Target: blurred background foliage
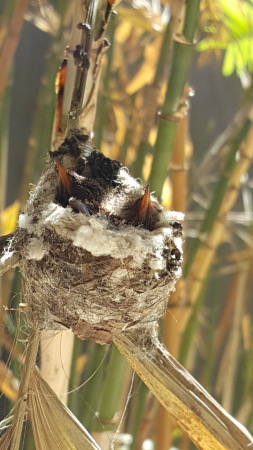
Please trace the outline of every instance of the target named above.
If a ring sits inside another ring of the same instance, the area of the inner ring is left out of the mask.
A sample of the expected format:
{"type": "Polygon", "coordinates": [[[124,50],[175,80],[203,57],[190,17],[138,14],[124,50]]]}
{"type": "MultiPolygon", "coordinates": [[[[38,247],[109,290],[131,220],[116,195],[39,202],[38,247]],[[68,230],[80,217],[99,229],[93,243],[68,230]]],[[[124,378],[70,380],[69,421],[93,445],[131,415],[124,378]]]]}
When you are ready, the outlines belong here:
{"type": "MultiPolygon", "coordinates": [[[[176,56],[175,46],[181,43],[185,1],[133,0],[120,2],[112,16],[107,32],[110,46],[104,58],[93,141],[103,153],[127,166],[132,174],[150,185],[166,208],[185,212],[184,236],[184,274],[168,303],[168,312],[160,327],[160,335],[167,348],[226,409],[253,432],[253,330],[252,281],[253,269],[252,226],[252,161],[253,133],[252,128],[253,0],[201,0],[195,37],[195,51],[190,53],[188,66],[181,68],[180,59],[172,82],[172,74],[176,56]],[[179,114],[173,124],[170,149],[165,141],[162,148],[158,147],[157,129],[161,120],[160,111],[164,116],[179,114]],[[171,100],[176,90],[167,89],[168,81],[178,87],[183,72],[189,80],[176,101],[177,107],[165,112],[164,99],[171,100]]],[[[56,103],[55,84],[56,73],[62,59],[70,30],[71,2],[60,0],[40,1],[4,0],[0,6],[0,180],[1,234],[7,234],[15,229],[17,217],[40,174],[51,146],[56,103]]],[[[95,437],[105,433],[115,440],[115,448],[126,449],[164,450],[173,447],[184,450],[195,448],[121,357],[115,347],[108,349],[92,343],[75,340],[69,385],[68,403],[72,411],[95,437]]],[[[17,308],[20,301],[21,280],[18,271],[7,273],[1,280],[0,360],[1,419],[9,412],[16,398],[23,349],[27,334],[25,317],[17,308]]],[[[34,448],[28,427],[25,450],[34,448]]],[[[191,32],[185,28],[184,37],[191,32]]]]}

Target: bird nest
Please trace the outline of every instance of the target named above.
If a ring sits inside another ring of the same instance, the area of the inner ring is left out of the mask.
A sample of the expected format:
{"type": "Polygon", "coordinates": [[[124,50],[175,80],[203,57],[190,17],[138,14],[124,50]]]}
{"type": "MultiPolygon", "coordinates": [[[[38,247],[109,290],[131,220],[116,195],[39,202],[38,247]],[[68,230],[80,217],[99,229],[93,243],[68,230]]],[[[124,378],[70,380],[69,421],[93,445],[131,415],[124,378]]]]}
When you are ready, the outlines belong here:
{"type": "Polygon", "coordinates": [[[150,194],[148,188],[144,188],[117,162],[107,158],[94,148],[90,141],[84,136],[74,133],[70,138],[66,139],[59,149],[53,152],[37,187],[31,195],[25,212],[20,215],[18,228],[15,238],[15,246],[19,248],[20,256],[19,266],[23,276],[23,300],[27,305],[27,316],[31,327],[42,330],[53,330],[70,328],[82,339],[92,338],[100,343],[111,343],[113,336],[128,328],[154,323],[166,310],[169,292],[174,289],[175,282],[181,273],[181,244],[182,228],[180,222],[182,215],[174,212],[166,212],[150,194]]]}

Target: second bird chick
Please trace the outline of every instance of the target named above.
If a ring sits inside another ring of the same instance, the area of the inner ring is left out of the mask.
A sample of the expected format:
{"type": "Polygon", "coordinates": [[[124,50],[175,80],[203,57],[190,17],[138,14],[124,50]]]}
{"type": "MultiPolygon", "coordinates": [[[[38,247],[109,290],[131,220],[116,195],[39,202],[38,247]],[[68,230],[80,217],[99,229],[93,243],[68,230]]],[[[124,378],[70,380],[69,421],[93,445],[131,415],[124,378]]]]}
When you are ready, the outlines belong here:
{"type": "Polygon", "coordinates": [[[121,212],[120,217],[126,221],[126,223],[130,224],[134,226],[141,226],[146,229],[150,231],[155,229],[159,221],[159,217],[161,209],[160,205],[155,201],[151,199],[150,190],[147,184],[143,196],[134,201],[129,202],[123,207],[121,212]]]}

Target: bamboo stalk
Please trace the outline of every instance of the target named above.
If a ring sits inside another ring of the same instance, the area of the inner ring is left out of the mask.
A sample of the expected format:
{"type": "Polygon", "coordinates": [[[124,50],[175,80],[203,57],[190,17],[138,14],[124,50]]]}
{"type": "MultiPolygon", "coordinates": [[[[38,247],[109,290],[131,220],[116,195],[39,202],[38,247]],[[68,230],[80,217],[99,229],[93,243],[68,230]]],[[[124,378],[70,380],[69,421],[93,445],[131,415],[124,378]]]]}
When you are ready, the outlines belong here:
{"type": "Polygon", "coordinates": [[[1,69],[0,74],[0,96],[3,95],[7,83],[15,52],[19,41],[19,37],[22,27],[24,18],[23,20],[24,13],[29,3],[29,0],[17,0],[14,6],[13,10],[6,34],[2,44],[0,48],[0,65],[1,69]]]}
{"type": "Polygon", "coordinates": [[[110,358],[107,369],[107,375],[104,384],[101,397],[101,402],[98,414],[99,418],[104,424],[106,430],[114,429],[115,425],[113,420],[117,411],[118,405],[119,407],[120,394],[123,382],[122,379],[126,372],[127,364],[116,347],[112,346],[110,358]]]}
{"type": "MultiPolygon", "coordinates": [[[[187,115],[179,124],[174,145],[172,158],[170,166],[172,189],[172,196],[171,209],[176,211],[185,212],[186,206],[187,173],[186,148],[186,144],[188,125],[187,115]]],[[[179,303],[184,296],[185,284],[183,278],[177,282],[175,291],[170,294],[168,309],[164,319],[163,336],[164,344],[172,356],[178,359],[178,355],[182,334],[180,330],[179,323],[184,305],[179,303]]],[[[170,447],[172,432],[175,427],[175,422],[162,405],[160,405],[157,420],[157,428],[156,437],[159,450],[166,450],[170,447]]]]}
{"type": "Polygon", "coordinates": [[[248,269],[247,264],[242,263],[238,273],[236,275],[236,283],[234,291],[235,300],[234,303],[232,325],[229,332],[229,338],[224,351],[224,355],[220,369],[220,372],[217,377],[220,392],[217,394],[221,395],[221,403],[226,410],[230,412],[232,409],[234,399],[235,385],[235,379],[238,360],[239,353],[238,350],[240,341],[242,317],[245,304],[246,296],[247,270],[248,269]],[[224,373],[226,373],[226,377],[224,377],[224,373]]]}
{"type": "Polygon", "coordinates": [[[137,177],[141,177],[145,159],[147,153],[149,148],[149,139],[150,131],[154,124],[155,115],[158,103],[158,95],[166,64],[168,63],[171,51],[172,36],[171,21],[167,25],[162,41],[161,48],[154,78],[153,83],[147,87],[148,91],[145,97],[147,102],[147,108],[145,108],[145,117],[143,121],[142,138],[138,147],[136,160],[134,161],[132,169],[133,176],[137,177]]]}
{"type": "Polygon", "coordinates": [[[198,448],[205,450],[222,450],[226,449],[243,450],[253,443],[253,438],[242,425],[235,421],[175,359],[171,356],[159,342],[154,332],[144,329],[137,329],[114,337],[114,342],[130,364],[168,411],[174,416],[178,423],[185,431],[198,448]]]}
{"type": "MultiPolygon", "coordinates": [[[[240,131],[239,135],[232,148],[233,158],[229,155],[225,171],[221,178],[221,193],[216,188],[217,196],[213,201],[209,211],[211,210],[213,215],[209,212],[205,224],[206,238],[203,244],[196,253],[194,261],[190,270],[189,277],[190,280],[188,294],[189,303],[193,304],[197,299],[201,289],[203,281],[209,269],[217,248],[222,239],[225,228],[225,219],[227,214],[231,209],[237,198],[242,176],[248,169],[251,163],[253,152],[252,148],[253,136],[253,127],[248,119],[240,131]],[[241,144],[239,161],[236,160],[236,156],[239,144],[241,144]],[[240,143],[247,134],[244,144],[240,143]]],[[[181,323],[183,327],[185,322],[188,319],[190,311],[188,309],[181,318],[181,323]]]]}
{"type": "Polygon", "coordinates": [[[161,196],[163,184],[166,177],[169,160],[171,156],[174,141],[179,120],[182,118],[185,112],[180,111],[180,104],[187,78],[194,45],[193,41],[198,19],[199,8],[200,0],[187,0],[186,5],[186,12],[183,33],[181,37],[174,36],[174,42],[172,64],[171,71],[164,103],[160,116],[158,118],[158,132],[154,150],[153,162],[149,182],[151,189],[156,191],[156,195],[159,197],[161,196]]]}
{"type": "Polygon", "coordinates": [[[101,398],[101,393],[105,376],[104,371],[104,367],[103,363],[105,359],[107,351],[106,347],[90,341],[89,346],[88,356],[88,361],[85,370],[85,383],[83,387],[80,391],[80,393],[85,400],[88,407],[84,409],[80,404],[79,407],[79,412],[78,416],[82,422],[89,432],[92,432],[94,428],[101,427],[100,422],[97,426],[97,411],[98,411],[101,398]]]}
{"type": "Polygon", "coordinates": [[[127,430],[133,437],[133,445],[134,449],[139,443],[139,447],[142,445],[139,438],[140,430],[142,423],[143,423],[146,406],[146,402],[149,391],[146,385],[142,382],[136,376],[136,381],[135,385],[138,390],[135,395],[131,401],[131,408],[129,416],[129,422],[127,430]]]}
{"type": "Polygon", "coordinates": [[[66,330],[59,332],[44,330],[41,334],[41,375],[53,390],[63,403],[67,404],[67,395],[73,348],[74,336],[71,330],[66,330]]]}
{"type": "MultiPolygon", "coordinates": [[[[191,247],[189,251],[189,254],[184,267],[184,276],[186,277],[189,273],[192,263],[195,257],[197,252],[201,245],[203,239],[212,229],[214,223],[216,219],[217,214],[226,194],[230,177],[237,163],[236,156],[242,142],[243,142],[247,135],[251,124],[251,120],[247,119],[242,123],[239,129],[237,134],[233,140],[229,151],[226,160],[225,166],[222,174],[216,186],[209,209],[208,210],[199,232],[200,236],[194,239],[191,247]]],[[[248,108],[248,115],[250,114],[250,110],[248,108]]]]}
{"type": "Polygon", "coordinates": [[[121,408],[122,387],[127,377],[128,379],[127,363],[120,353],[117,348],[113,345],[111,351],[110,359],[107,368],[105,380],[102,387],[101,398],[98,414],[99,421],[103,424],[103,430],[101,433],[101,425],[94,423],[94,431],[93,435],[103,450],[109,447],[112,434],[111,432],[114,431],[119,420],[119,411],[121,408]],[[99,429],[100,433],[97,432],[99,429]]]}

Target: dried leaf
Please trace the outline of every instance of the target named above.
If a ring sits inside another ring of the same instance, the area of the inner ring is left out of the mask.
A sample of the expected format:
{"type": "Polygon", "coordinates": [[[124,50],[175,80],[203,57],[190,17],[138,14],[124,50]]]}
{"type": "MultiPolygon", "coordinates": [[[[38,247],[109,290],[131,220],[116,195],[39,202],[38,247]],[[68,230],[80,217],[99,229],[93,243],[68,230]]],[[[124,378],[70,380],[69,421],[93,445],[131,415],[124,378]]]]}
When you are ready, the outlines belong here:
{"type": "Polygon", "coordinates": [[[63,450],[77,450],[81,449],[86,450],[95,449],[99,450],[99,447],[81,424],[67,407],[61,402],[53,391],[40,375],[35,368],[32,373],[29,387],[28,406],[33,429],[35,442],[37,450],[46,450],[56,448],[63,450]]]}
{"type": "Polygon", "coordinates": [[[180,427],[184,429],[192,441],[202,450],[218,450],[233,449],[242,450],[253,444],[253,439],[246,429],[228,414],[204,389],[166,350],[159,342],[155,333],[144,328],[140,328],[114,337],[114,342],[133,368],[172,416],[176,419],[180,427]]]}

